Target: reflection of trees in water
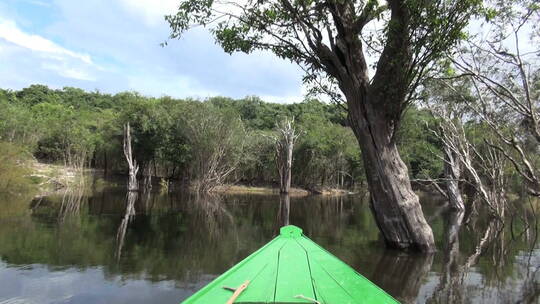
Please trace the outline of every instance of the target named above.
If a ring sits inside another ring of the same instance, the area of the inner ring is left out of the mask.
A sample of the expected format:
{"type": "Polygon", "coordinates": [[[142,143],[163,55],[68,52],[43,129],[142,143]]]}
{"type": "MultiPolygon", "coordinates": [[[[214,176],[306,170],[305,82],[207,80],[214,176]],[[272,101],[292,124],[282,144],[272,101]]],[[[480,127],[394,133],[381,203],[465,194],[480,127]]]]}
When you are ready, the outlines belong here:
{"type": "Polygon", "coordinates": [[[319,196],[317,197],[310,197],[298,199],[298,202],[294,201],[294,207],[291,211],[292,224],[298,225],[302,227],[307,234],[312,235],[323,236],[337,240],[342,239],[345,232],[345,227],[349,225],[351,221],[358,221],[360,225],[367,223],[363,220],[371,221],[371,219],[361,218],[357,218],[364,215],[355,211],[354,206],[350,197],[344,196],[335,196],[327,197],[319,196]]]}
{"type": "Polygon", "coordinates": [[[220,196],[211,194],[199,194],[194,196],[193,200],[190,205],[193,210],[192,216],[195,215],[199,223],[205,224],[206,231],[211,241],[218,241],[220,238],[220,234],[226,229],[234,229],[235,227],[234,223],[235,221],[234,217],[227,209],[220,196]]]}
{"type": "MultiPolygon", "coordinates": [[[[503,227],[501,222],[494,219],[489,221],[484,229],[480,227],[470,227],[474,232],[478,232],[478,239],[472,253],[464,257],[460,263],[459,239],[458,234],[464,219],[464,214],[461,212],[448,212],[446,220],[446,224],[444,236],[443,255],[443,268],[439,280],[439,284],[427,303],[463,303],[474,295],[463,294],[468,291],[467,286],[467,279],[473,267],[478,264],[479,258],[490,258],[491,262],[493,266],[492,271],[497,272],[504,264],[505,257],[500,255],[504,253],[504,236],[502,232],[503,227]],[[490,257],[484,256],[491,245],[494,249],[490,257]],[[502,248],[496,245],[501,244],[502,248]]],[[[489,272],[484,273],[484,278],[489,280],[489,272]]]]}
{"type": "Polygon", "coordinates": [[[434,301],[434,303],[459,303],[463,302],[462,285],[462,276],[460,268],[461,268],[459,260],[460,253],[459,248],[459,234],[464,218],[464,211],[449,211],[445,216],[444,224],[445,223],[443,238],[443,264],[442,273],[440,274],[439,283],[430,299],[426,302],[434,301]]]}
{"type": "Polygon", "coordinates": [[[529,257],[528,262],[526,266],[527,268],[525,279],[523,285],[521,289],[519,299],[515,302],[524,304],[529,303],[538,303],[540,299],[540,261],[537,261],[536,267],[531,264],[532,251],[529,257]]]}
{"type": "Polygon", "coordinates": [[[124,216],[118,228],[116,236],[116,247],[115,256],[118,261],[121,257],[128,225],[136,213],[135,208],[135,203],[137,199],[138,195],[137,191],[128,191],[126,197],[126,207],[125,211],[124,216]]]}
{"type": "MultiPolygon", "coordinates": [[[[495,219],[489,219],[485,222],[479,218],[468,223],[466,233],[471,234],[472,239],[463,238],[472,242],[473,246],[463,250],[460,249],[459,231],[463,230],[464,216],[462,212],[450,212],[444,215],[445,222],[442,253],[442,271],[439,277],[439,283],[428,299],[426,303],[467,303],[476,299],[487,297],[498,303],[537,303],[539,291],[534,272],[529,270],[540,265],[537,261],[535,266],[530,263],[525,267],[528,271],[521,271],[516,259],[522,254],[520,249],[529,244],[532,251],[536,247],[535,242],[531,243],[529,238],[531,227],[527,224],[520,233],[513,233],[513,224],[505,226],[503,222],[495,219]],[[472,273],[479,273],[482,277],[482,291],[478,293],[479,289],[470,287],[479,284],[474,277],[470,277],[472,273]],[[522,292],[515,291],[516,285],[521,286],[522,292]],[[522,277],[524,272],[528,273],[522,277]]],[[[529,256],[539,259],[538,252],[531,251],[529,256]]],[[[536,235],[535,229],[532,233],[536,235]]]]}
{"type": "Polygon", "coordinates": [[[279,206],[277,216],[277,229],[279,232],[279,228],[289,225],[290,219],[290,195],[287,193],[282,193],[281,195],[280,193],[279,206]]]}
{"type": "Polygon", "coordinates": [[[426,277],[431,268],[433,261],[433,254],[409,254],[401,252],[387,250],[382,254],[376,266],[372,277],[374,283],[395,297],[400,301],[404,303],[415,303],[420,289],[423,284],[426,277]]]}
{"type": "Polygon", "coordinates": [[[122,272],[126,271],[130,273],[144,273],[147,279],[161,280],[165,278],[174,279],[190,282],[196,282],[211,269],[221,269],[237,257],[240,240],[233,216],[219,196],[211,195],[189,195],[183,194],[178,196],[155,193],[148,195],[130,191],[127,196],[124,214],[116,232],[115,255],[117,262],[121,257],[124,261],[113,268],[121,267],[122,272]],[[136,251],[132,249],[135,242],[137,247],[136,251]],[[128,227],[133,233],[127,233],[128,227]],[[129,265],[128,269],[123,269],[125,265],[129,265]],[[135,221],[135,211],[137,209],[137,216],[135,221]]]}
{"type": "Polygon", "coordinates": [[[536,211],[531,200],[529,200],[530,206],[529,212],[532,217],[525,213],[523,217],[526,226],[525,233],[525,238],[531,243],[524,267],[526,268],[526,273],[523,285],[520,291],[520,295],[518,301],[515,303],[536,303],[540,302],[540,249],[536,248],[538,240],[538,220],[536,211]]]}
{"type": "MultiPolygon", "coordinates": [[[[34,210],[29,220],[25,243],[15,242],[20,228],[4,224],[0,228],[1,252],[7,261],[18,263],[40,263],[54,265],[76,265],[80,267],[101,265],[111,279],[118,275],[155,281],[167,279],[175,280],[180,287],[192,286],[223,272],[270,240],[276,233],[277,223],[286,219],[287,202],[277,196],[198,196],[185,194],[165,195],[154,192],[150,195],[140,193],[131,210],[124,190],[96,194],[82,199],[79,209],[73,207],[77,199],[76,193],[50,197],[33,204],[34,210]],[[62,231],[56,226],[33,225],[36,221],[49,224],[51,219],[57,219],[60,210],[80,210],[75,218],[81,220],[62,222],[62,231]],[[117,263],[117,255],[121,255],[122,263],[117,263]],[[137,214],[136,219],[131,216],[134,208],[137,214]],[[115,235],[120,237],[115,243],[115,235]]],[[[382,244],[378,242],[378,233],[367,205],[355,203],[355,197],[329,197],[318,196],[305,198],[291,197],[288,205],[289,223],[302,227],[307,235],[405,303],[428,298],[429,303],[465,303],[487,297],[501,303],[511,302],[534,303],[538,295],[540,252],[536,249],[528,263],[526,248],[539,248],[530,242],[535,240],[534,217],[530,214],[505,225],[505,232],[499,232],[501,226],[481,216],[466,225],[458,214],[440,213],[433,208],[433,227],[442,237],[437,258],[382,251],[382,244]],[[443,263],[435,265],[427,278],[432,262],[443,263]]]]}
{"type": "Polygon", "coordinates": [[[68,216],[73,215],[80,214],[81,207],[87,199],[84,195],[85,189],[83,186],[75,188],[70,188],[64,191],[62,198],[61,203],[59,210],[58,217],[59,222],[64,221],[68,216]]]}
{"type": "Polygon", "coordinates": [[[168,198],[175,213],[181,214],[181,232],[176,239],[178,251],[175,261],[170,270],[175,272],[172,276],[183,279],[178,284],[184,287],[196,282],[209,275],[218,275],[233,265],[233,263],[238,262],[239,256],[243,258],[245,254],[241,244],[249,243],[254,232],[249,226],[243,226],[229,209],[229,204],[225,204],[221,196],[209,194],[195,194],[179,197],[169,196],[168,198]]]}

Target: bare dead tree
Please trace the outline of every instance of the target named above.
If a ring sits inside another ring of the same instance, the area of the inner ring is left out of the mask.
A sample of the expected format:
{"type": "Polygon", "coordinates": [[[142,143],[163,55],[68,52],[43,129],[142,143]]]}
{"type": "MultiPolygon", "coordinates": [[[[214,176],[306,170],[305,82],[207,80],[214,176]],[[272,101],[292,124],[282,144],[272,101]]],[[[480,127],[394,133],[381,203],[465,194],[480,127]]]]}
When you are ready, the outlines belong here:
{"type": "Polygon", "coordinates": [[[117,232],[116,241],[117,245],[115,255],[118,261],[121,256],[128,225],[135,214],[135,205],[138,195],[138,188],[137,175],[139,167],[132,153],[131,140],[131,132],[129,122],[124,127],[124,136],[123,149],[128,165],[129,170],[128,191],[126,199],[126,208],[124,216],[117,232]]]}
{"type": "Polygon", "coordinates": [[[205,167],[205,170],[201,172],[202,174],[200,178],[195,182],[195,190],[198,192],[209,192],[215,187],[223,184],[225,180],[230,174],[236,170],[237,164],[232,165],[228,164],[226,160],[227,154],[227,148],[224,146],[218,146],[206,161],[208,162],[202,167],[205,167]]]}
{"type": "Polygon", "coordinates": [[[455,210],[464,210],[464,204],[460,189],[459,188],[459,182],[462,173],[462,169],[461,162],[458,155],[450,147],[445,145],[443,148],[444,152],[444,174],[446,179],[445,184],[447,197],[449,201],[450,207],[455,210]]]}
{"type": "Polygon", "coordinates": [[[429,177],[424,181],[429,181],[434,188],[445,197],[448,201],[450,208],[456,211],[463,211],[465,208],[460,188],[460,184],[464,170],[463,161],[470,158],[470,154],[468,149],[466,149],[464,134],[455,125],[460,118],[460,116],[457,112],[454,107],[447,105],[439,100],[433,101],[428,100],[426,104],[432,115],[439,119],[439,126],[438,130],[431,130],[435,136],[441,140],[443,151],[443,157],[436,155],[435,156],[440,158],[443,162],[444,172],[444,178],[435,180],[429,177]],[[439,185],[440,182],[444,184],[444,190],[439,185]]]}
{"type": "MultiPolygon", "coordinates": [[[[506,183],[506,179],[504,172],[506,163],[504,158],[500,152],[489,144],[484,146],[484,151],[480,152],[478,147],[472,144],[466,135],[463,125],[458,121],[450,119],[449,116],[441,115],[436,111],[432,111],[440,121],[439,127],[439,131],[434,131],[434,134],[439,137],[446,155],[451,155],[452,160],[448,161],[445,156],[445,166],[451,167],[452,172],[461,170],[461,166],[468,177],[468,182],[475,188],[481,200],[489,207],[491,214],[500,219],[504,218],[504,212],[507,206],[505,193],[506,183]]],[[[453,191],[452,193],[448,192],[448,197],[461,198],[461,194],[457,183],[459,179],[447,178],[452,187],[447,187],[447,191],[453,191]]],[[[452,203],[456,204],[455,199],[452,203]]]]}
{"type": "MultiPolygon", "coordinates": [[[[526,1],[517,3],[511,2],[497,2],[498,8],[502,12],[493,22],[486,22],[485,26],[491,29],[488,35],[480,35],[470,38],[466,47],[453,61],[455,67],[460,74],[455,77],[466,77],[472,83],[474,99],[463,98],[471,111],[490,127],[492,131],[498,138],[498,142],[490,142],[492,148],[501,152],[523,179],[527,192],[531,195],[540,197],[540,173],[538,169],[540,150],[540,76],[540,62],[538,58],[540,50],[537,40],[540,34],[535,28],[540,20],[540,10],[537,5],[528,5],[526,1]]],[[[451,81],[446,80],[448,87],[452,88],[451,81]]]]}
{"type": "Polygon", "coordinates": [[[300,134],[294,129],[294,120],[290,119],[285,119],[275,127],[278,134],[275,140],[275,149],[276,147],[275,156],[276,164],[280,180],[280,193],[289,193],[290,189],[292,176],[291,172],[292,168],[293,154],[294,145],[300,134]]]}
{"type": "Polygon", "coordinates": [[[129,122],[124,126],[124,131],[123,150],[126,160],[128,164],[129,172],[128,191],[137,191],[138,189],[137,175],[139,167],[134,157],[132,152],[131,139],[131,134],[129,122]]]}

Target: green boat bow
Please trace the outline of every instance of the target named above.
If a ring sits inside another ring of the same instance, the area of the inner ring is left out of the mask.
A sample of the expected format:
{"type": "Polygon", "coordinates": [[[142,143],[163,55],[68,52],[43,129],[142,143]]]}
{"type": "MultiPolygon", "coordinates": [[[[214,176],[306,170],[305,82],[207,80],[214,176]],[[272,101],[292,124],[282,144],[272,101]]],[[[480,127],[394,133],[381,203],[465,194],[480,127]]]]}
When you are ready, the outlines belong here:
{"type": "Polygon", "coordinates": [[[184,304],[193,303],[199,304],[228,303],[317,303],[324,304],[373,303],[399,303],[385,292],[346,264],[303,235],[300,228],[290,225],[281,228],[280,235],[224,273],[183,302],[184,304]]]}

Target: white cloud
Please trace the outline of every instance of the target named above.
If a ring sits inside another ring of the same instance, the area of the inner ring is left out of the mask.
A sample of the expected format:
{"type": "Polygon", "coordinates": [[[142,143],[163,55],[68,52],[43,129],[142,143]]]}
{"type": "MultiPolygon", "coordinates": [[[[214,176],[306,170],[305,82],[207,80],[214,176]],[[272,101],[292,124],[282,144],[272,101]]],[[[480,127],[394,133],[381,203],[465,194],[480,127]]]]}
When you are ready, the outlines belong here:
{"type": "Polygon", "coordinates": [[[152,0],[119,0],[123,7],[143,18],[146,24],[154,26],[164,21],[164,15],[173,13],[178,6],[179,2],[178,0],[158,0],[160,1],[152,0]]]}
{"type": "MultiPolygon", "coordinates": [[[[220,95],[240,98],[249,95],[259,95],[274,101],[287,102],[302,100],[301,81],[302,73],[295,65],[280,59],[267,52],[258,52],[251,54],[225,54],[205,28],[198,28],[188,32],[179,40],[172,40],[165,49],[158,44],[167,39],[170,30],[162,16],[174,13],[180,0],[90,0],[84,1],[62,0],[48,0],[52,7],[44,9],[36,5],[36,10],[41,10],[37,21],[36,14],[25,11],[15,12],[15,4],[8,8],[0,1],[0,87],[19,88],[35,83],[42,83],[54,87],[72,86],[90,90],[97,89],[111,93],[127,90],[134,90],[152,96],[170,95],[176,97],[196,97],[203,98],[214,95],[220,95]],[[30,32],[26,28],[35,29],[30,32]]],[[[23,0],[11,0],[12,4],[23,0]]]]}
{"type": "Polygon", "coordinates": [[[169,95],[173,97],[190,97],[202,99],[213,96],[218,95],[218,92],[212,91],[202,87],[197,82],[190,78],[185,76],[166,73],[149,77],[143,73],[134,73],[133,75],[128,77],[129,86],[146,95],[157,96],[169,95]]]}
{"type": "Polygon", "coordinates": [[[41,1],[37,0],[26,0],[24,1],[34,5],[45,7],[51,7],[51,3],[41,1]]]}
{"type": "Polygon", "coordinates": [[[40,66],[44,69],[50,70],[55,72],[59,75],[63,77],[79,80],[88,81],[94,81],[97,79],[90,75],[87,71],[80,69],[70,67],[65,64],[44,63],[40,66]]]}
{"type": "Polygon", "coordinates": [[[64,48],[51,41],[40,36],[26,33],[18,28],[15,22],[9,20],[0,21],[0,37],[9,42],[19,46],[33,51],[45,53],[54,56],[68,56],[82,61],[88,64],[92,64],[92,61],[89,55],[75,52],[64,48]]]}
{"type": "Polygon", "coordinates": [[[7,19],[0,21],[0,59],[6,62],[10,62],[10,65],[4,65],[4,72],[8,72],[11,69],[15,69],[15,75],[11,74],[8,83],[12,83],[14,77],[21,73],[12,65],[29,66],[36,76],[45,73],[51,75],[51,71],[64,79],[71,79],[77,81],[94,81],[97,79],[91,74],[104,70],[94,63],[89,55],[73,51],[63,47],[50,40],[38,35],[28,33],[20,29],[14,21],[7,19]]]}

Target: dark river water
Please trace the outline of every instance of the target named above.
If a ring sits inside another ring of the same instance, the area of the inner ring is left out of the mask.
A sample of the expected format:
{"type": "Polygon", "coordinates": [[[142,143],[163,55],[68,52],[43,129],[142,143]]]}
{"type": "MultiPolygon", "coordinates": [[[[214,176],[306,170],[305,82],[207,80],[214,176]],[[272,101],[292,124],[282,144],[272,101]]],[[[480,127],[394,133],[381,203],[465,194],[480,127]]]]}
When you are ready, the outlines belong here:
{"type": "Polygon", "coordinates": [[[40,199],[30,199],[22,197],[0,198],[0,303],[131,303],[178,303],[220,274],[276,236],[280,226],[289,223],[301,227],[306,235],[357,270],[403,303],[537,303],[540,292],[540,247],[536,241],[534,205],[527,205],[514,212],[518,215],[504,225],[481,217],[461,225],[462,215],[445,211],[439,199],[422,195],[423,208],[435,234],[438,251],[431,255],[410,254],[385,250],[370,212],[366,197],[356,196],[290,198],[290,202],[276,195],[227,195],[202,197],[186,194],[141,193],[133,205],[127,204],[126,193],[121,187],[99,187],[94,184],[86,189],[51,195],[40,199]]]}

